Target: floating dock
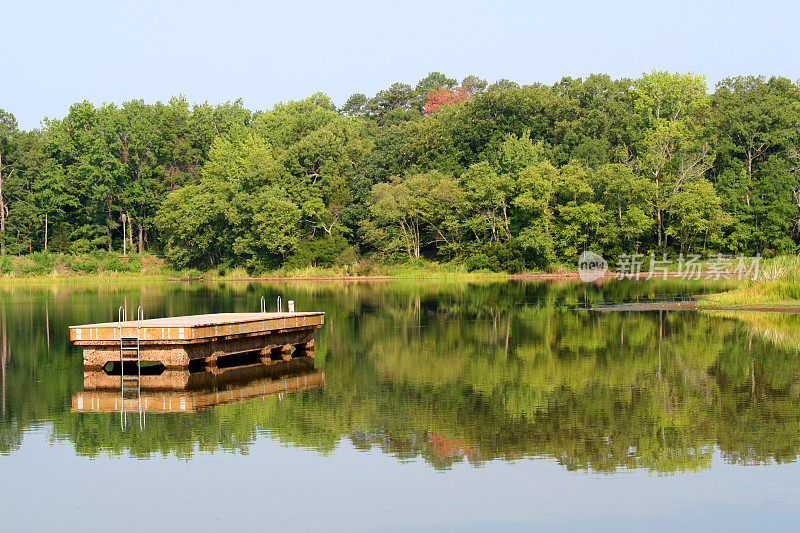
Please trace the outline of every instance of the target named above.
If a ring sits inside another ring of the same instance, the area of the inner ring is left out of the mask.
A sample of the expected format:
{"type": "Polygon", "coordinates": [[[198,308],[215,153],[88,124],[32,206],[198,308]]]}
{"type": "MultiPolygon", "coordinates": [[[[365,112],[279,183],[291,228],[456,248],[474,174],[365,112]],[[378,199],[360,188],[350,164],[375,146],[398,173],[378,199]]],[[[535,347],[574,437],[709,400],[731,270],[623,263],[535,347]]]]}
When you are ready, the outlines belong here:
{"type": "Polygon", "coordinates": [[[136,363],[146,362],[159,363],[168,369],[188,369],[192,367],[215,368],[222,357],[257,353],[262,363],[291,360],[293,351],[301,355],[313,357],[315,331],[324,324],[324,312],[262,312],[257,313],[222,313],[89,324],[70,327],[70,340],[83,348],[84,368],[88,370],[104,368],[108,363],[121,363],[128,360],[122,353],[136,349],[136,363]]]}

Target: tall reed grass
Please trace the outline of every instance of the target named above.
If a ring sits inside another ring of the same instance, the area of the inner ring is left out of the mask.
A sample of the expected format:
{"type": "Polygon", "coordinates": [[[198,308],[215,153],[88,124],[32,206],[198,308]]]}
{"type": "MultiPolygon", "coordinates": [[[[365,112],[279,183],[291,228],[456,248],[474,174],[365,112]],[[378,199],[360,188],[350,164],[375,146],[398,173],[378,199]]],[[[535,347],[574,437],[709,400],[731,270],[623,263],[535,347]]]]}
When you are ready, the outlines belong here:
{"type": "Polygon", "coordinates": [[[800,256],[794,255],[788,255],[762,260],[755,279],[745,279],[741,281],[739,286],[729,291],[709,297],[705,300],[710,302],[731,304],[750,303],[782,303],[800,301],[800,256]]]}

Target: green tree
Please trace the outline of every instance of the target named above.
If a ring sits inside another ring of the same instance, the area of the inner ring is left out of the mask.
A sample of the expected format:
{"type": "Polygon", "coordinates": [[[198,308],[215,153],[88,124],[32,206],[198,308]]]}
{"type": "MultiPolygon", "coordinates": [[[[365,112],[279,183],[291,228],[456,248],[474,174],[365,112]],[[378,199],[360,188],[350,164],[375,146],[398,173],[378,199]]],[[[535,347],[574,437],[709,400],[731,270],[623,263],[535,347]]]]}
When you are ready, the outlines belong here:
{"type": "Polygon", "coordinates": [[[520,173],[517,185],[518,194],[513,201],[516,211],[516,217],[515,226],[520,227],[519,234],[520,243],[531,257],[530,262],[532,266],[544,268],[556,260],[555,245],[552,226],[554,214],[552,205],[554,192],[557,185],[558,171],[550,162],[545,160],[528,165],[520,173]]]}
{"type": "Polygon", "coordinates": [[[708,99],[704,78],[691,73],[683,75],[664,72],[654,72],[643,76],[634,82],[635,92],[635,108],[644,131],[640,149],[640,167],[653,181],[655,185],[652,203],[656,216],[657,244],[659,248],[666,246],[665,231],[667,223],[665,212],[671,196],[679,192],[682,186],[689,180],[701,177],[711,165],[708,143],[702,139],[702,127],[701,118],[707,109],[708,99]]]}
{"type": "Polygon", "coordinates": [[[588,171],[576,164],[568,164],[560,169],[554,195],[556,215],[556,222],[554,230],[556,249],[561,257],[575,262],[581,252],[587,250],[590,244],[598,241],[603,219],[603,205],[595,201],[594,191],[590,183],[590,175],[588,171]]]}
{"type": "Polygon", "coordinates": [[[471,231],[479,242],[488,241],[506,240],[511,238],[510,215],[510,204],[515,190],[515,180],[508,174],[498,174],[487,161],[471,165],[462,176],[462,180],[470,214],[470,218],[467,223],[471,231]]]}
{"type": "Polygon", "coordinates": [[[351,95],[340,110],[343,113],[352,116],[364,116],[367,112],[367,107],[368,98],[362,93],[356,93],[351,95]]]}
{"type": "Polygon", "coordinates": [[[716,185],[725,207],[733,216],[732,230],[727,239],[730,247],[737,251],[754,253],[769,250],[789,251],[795,246],[785,235],[791,233],[791,220],[797,217],[798,209],[794,194],[797,188],[788,174],[793,164],[786,157],[797,142],[800,123],[800,90],[787,79],[774,77],[766,80],[762,77],[744,76],[725,79],[719,83],[711,101],[710,129],[718,148],[718,162],[715,166],[716,185]]]}
{"type": "Polygon", "coordinates": [[[629,166],[620,164],[605,164],[592,173],[590,179],[597,199],[605,208],[604,222],[601,227],[600,238],[608,253],[612,255],[638,253],[641,242],[649,233],[655,225],[652,207],[650,201],[653,197],[655,184],[649,180],[635,175],[629,166]]]}
{"type": "Polygon", "coordinates": [[[703,178],[689,182],[680,192],[673,195],[670,200],[670,210],[673,215],[672,222],[666,233],[675,236],[678,241],[681,252],[693,252],[702,247],[703,252],[707,250],[708,245],[715,247],[719,245],[723,227],[727,222],[729,218],[722,208],[720,199],[711,183],[703,178]]]}
{"type": "Polygon", "coordinates": [[[8,186],[6,182],[6,192],[2,191],[4,182],[11,178],[16,170],[17,148],[19,133],[18,125],[14,115],[5,111],[0,108],[0,255],[5,254],[6,246],[6,219],[9,213],[8,186]]]}
{"type": "Polygon", "coordinates": [[[461,239],[460,216],[463,200],[463,194],[457,180],[451,176],[435,171],[424,173],[416,173],[405,178],[395,177],[390,183],[378,183],[373,188],[373,198],[371,210],[377,224],[370,233],[370,238],[390,251],[404,250],[410,260],[420,259],[423,246],[435,245],[446,250],[457,249],[461,239]]]}
{"type": "Polygon", "coordinates": [[[217,265],[226,261],[241,261],[253,270],[277,266],[297,244],[300,210],[286,195],[284,187],[287,180],[287,171],[274,157],[270,146],[256,133],[234,141],[218,138],[213,145],[199,182],[175,190],[166,197],[157,218],[157,224],[167,240],[167,256],[179,266],[200,266],[217,265]]]}

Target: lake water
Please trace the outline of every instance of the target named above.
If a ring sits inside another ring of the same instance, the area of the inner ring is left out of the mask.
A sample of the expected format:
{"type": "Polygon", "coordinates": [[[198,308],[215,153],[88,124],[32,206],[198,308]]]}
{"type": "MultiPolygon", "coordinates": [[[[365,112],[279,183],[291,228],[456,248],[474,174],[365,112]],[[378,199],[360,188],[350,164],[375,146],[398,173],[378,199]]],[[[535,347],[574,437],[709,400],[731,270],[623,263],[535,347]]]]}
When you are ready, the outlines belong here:
{"type": "Polygon", "coordinates": [[[682,298],[719,289],[720,285],[695,282],[608,282],[598,286],[567,282],[455,282],[438,280],[360,283],[40,285],[0,288],[0,354],[2,366],[2,421],[0,425],[0,530],[165,530],[226,531],[271,529],[371,531],[531,529],[669,530],[681,527],[726,530],[794,526],[800,518],[800,321],[795,315],[679,312],[597,312],[580,309],[586,303],[682,298]],[[222,405],[170,413],[151,413],[126,415],[124,429],[120,413],[72,412],[85,387],[80,349],[68,342],[68,325],[115,320],[118,305],[143,306],[147,317],[258,310],[261,295],[272,303],[278,295],[296,301],[298,310],[325,311],[327,323],[317,334],[314,366],[276,377],[211,382],[194,390],[195,398],[223,398],[222,405]],[[242,393],[282,378],[299,385],[278,395],[242,393]]]}

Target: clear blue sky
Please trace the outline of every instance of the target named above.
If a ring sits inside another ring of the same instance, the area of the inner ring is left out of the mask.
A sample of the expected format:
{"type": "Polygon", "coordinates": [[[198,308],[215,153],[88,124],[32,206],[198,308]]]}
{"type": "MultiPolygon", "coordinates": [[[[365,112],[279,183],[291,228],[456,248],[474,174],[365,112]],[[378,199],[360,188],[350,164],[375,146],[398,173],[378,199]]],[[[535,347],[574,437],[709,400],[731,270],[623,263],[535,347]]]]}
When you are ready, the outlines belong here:
{"type": "Polygon", "coordinates": [[[633,77],[650,70],[692,71],[708,75],[709,87],[725,76],[741,74],[780,74],[795,80],[800,76],[800,62],[796,36],[800,19],[800,1],[590,1],[508,2],[503,0],[330,2],[180,1],[76,2],[11,1],[3,9],[0,36],[0,107],[15,114],[24,129],[37,127],[43,117],[63,118],[71,103],[85,99],[98,103],[142,98],[149,103],[183,93],[190,101],[216,103],[241,97],[250,109],[270,108],[276,103],[324,91],[340,105],[355,91],[370,95],[398,80],[413,84],[433,69],[458,78],[473,73],[491,81],[505,77],[521,83],[541,82],[552,83],[566,75],[581,76],[596,72],[633,77]]]}

